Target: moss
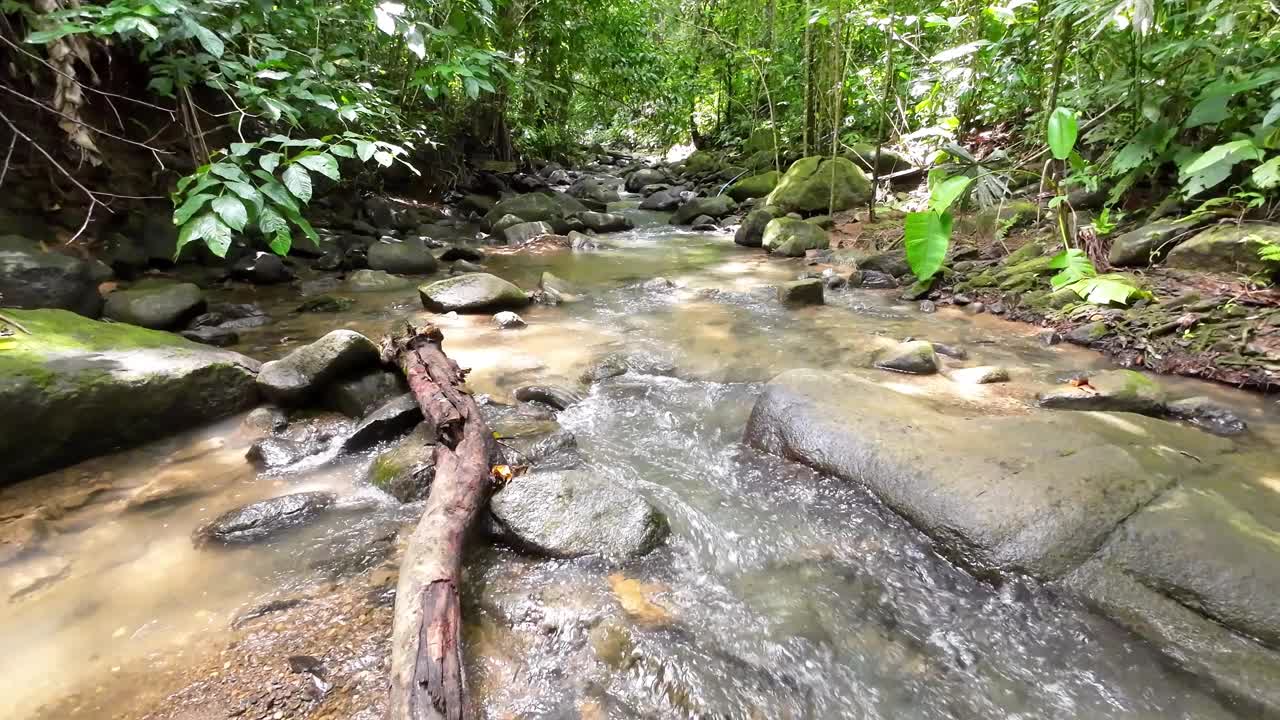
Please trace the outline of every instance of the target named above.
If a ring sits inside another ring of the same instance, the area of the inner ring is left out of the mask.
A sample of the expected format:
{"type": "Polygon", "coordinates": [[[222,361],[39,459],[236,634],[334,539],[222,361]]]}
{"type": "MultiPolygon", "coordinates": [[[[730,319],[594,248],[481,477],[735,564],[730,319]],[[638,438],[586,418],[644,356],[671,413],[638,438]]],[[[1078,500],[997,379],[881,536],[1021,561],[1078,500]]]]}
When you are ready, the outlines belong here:
{"type": "Polygon", "coordinates": [[[1036,285],[1037,277],[1036,273],[1023,273],[1006,276],[999,284],[1000,289],[1007,292],[1022,293],[1029,291],[1036,285]]]}
{"type": "Polygon", "coordinates": [[[1015,251],[1009,254],[1004,260],[1005,266],[1013,265],[1045,255],[1046,249],[1041,241],[1036,240],[1027,243],[1015,251]]]}
{"type": "Polygon", "coordinates": [[[994,272],[987,270],[969,279],[967,284],[972,288],[985,288],[998,286],[999,282],[994,272]]]}
{"type": "Polygon", "coordinates": [[[398,456],[399,455],[394,449],[380,454],[374,461],[369,472],[369,480],[372,485],[386,492],[391,492],[393,484],[405,469],[398,456]]]}
{"type": "Polygon", "coordinates": [[[1045,273],[1051,270],[1050,265],[1052,258],[1048,256],[1041,256],[1020,262],[1006,265],[1004,270],[1000,273],[1004,278],[1027,273],[1032,273],[1036,274],[1045,273]]]}

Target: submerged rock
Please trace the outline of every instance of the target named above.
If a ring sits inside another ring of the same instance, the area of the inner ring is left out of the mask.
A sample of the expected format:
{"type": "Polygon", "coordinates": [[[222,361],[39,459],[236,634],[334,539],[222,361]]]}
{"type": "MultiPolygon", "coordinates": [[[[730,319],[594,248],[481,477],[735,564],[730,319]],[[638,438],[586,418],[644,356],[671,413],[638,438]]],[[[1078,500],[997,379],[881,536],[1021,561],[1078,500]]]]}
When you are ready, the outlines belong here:
{"type": "Polygon", "coordinates": [[[535,552],[554,557],[573,557],[596,555],[614,558],[636,557],[649,553],[669,532],[665,517],[640,495],[626,487],[580,470],[531,472],[511,482],[491,499],[490,509],[497,523],[512,542],[535,552]]]}
{"type": "Polygon", "coordinates": [[[70,571],[71,563],[64,558],[57,556],[44,556],[29,559],[7,568],[5,572],[5,591],[9,600],[14,601],[48,586],[65,577],[70,571]]]}
{"type": "Polygon", "coordinates": [[[1248,424],[1231,410],[1205,397],[1199,396],[1167,403],[1166,410],[1170,417],[1185,421],[1219,435],[1233,435],[1245,432],[1248,424]]]}
{"type": "Polygon", "coordinates": [[[3,313],[30,331],[9,336],[0,355],[0,434],[0,485],[103,453],[158,438],[251,408],[257,396],[254,380],[259,364],[243,355],[190,342],[175,335],[127,325],[97,322],[65,310],[29,310],[7,309],[3,313]]]}
{"type": "Polygon", "coordinates": [[[307,299],[295,309],[298,313],[335,313],[344,312],[352,308],[355,303],[354,299],[345,297],[326,294],[307,299]]]}
{"type": "Polygon", "coordinates": [[[413,283],[408,279],[392,275],[382,270],[361,269],[354,272],[347,277],[347,284],[351,291],[358,292],[370,292],[400,290],[410,287],[413,283]]]}
{"type": "Polygon", "coordinates": [[[195,532],[194,539],[197,545],[208,543],[236,544],[262,541],[291,528],[307,523],[330,509],[336,503],[337,495],[329,492],[306,492],[282,496],[250,504],[243,507],[228,511],[195,532]]]}
{"type": "Polygon", "coordinates": [[[152,329],[169,329],[183,325],[186,321],[201,313],[205,307],[205,296],[198,286],[188,283],[143,282],[127,290],[117,290],[108,295],[104,307],[104,316],[115,321],[152,329]]]}
{"type": "Polygon", "coordinates": [[[246,458],[257,467],[268,469],[275,469],[291,465],[312,454],[316,448],[290,439],[277,437],[268,437],[255,442],[246,453],[246,458]]]}
{"type": "Polygon", "coordinates": [[[422,302],[427,309],[437,313],[458,312],[481,312],[524,307],[529,301],[524,291],[507,281],[487,273],[470,273],[420,286],[419,291],[422,302]]]}
{"type": "Polygon", "coordinates": [[[596,360],[584,370],[580,377],[582,383],[589,384],[631,372],[643,374],[668,376],[674,374],[675,366],[666,360],[642,353],[611,353],[596,360]]]}
{"type": "Polygon", "coordinates": [[[883,352],[875,362],[875,367],[896,372],[911,374],[932,374],[938,371],[939,366],[935,349],[931,342],[920,340],[901,343],[883,352]]]}
{"type": "Polygon", "coordinates": [[[1102,372],[1089,376],[1087,384],[1061,386],[1040,394],[1038,400],[1041,407],[1054,409],[1133,412],[1145,415],[1160,416],[1166,412],[1166,393],[1160,385],[1138,372],[1122,369],[1102,372]]]}
{"type": "Polygon", "coordinates": [[[414,502],[426,497],[434,477],[434,447],[430,433],[431,429],[424,424],[391,448],[378,455],[370,466],[367,477],[369,483],[404,503],[414,502]]]}
{"type": "Polygon", "coordinates": [[[343,375],[367,368],[375,367],[380,361],[380,351],[372,341],[357,332],[345,329],[332,331],[313,343],[297,348],[283,358],[263,364],[258,379],[258,386],[266,398],[283,405],[297,405],[321,390],[326,384],[343,375]]]}

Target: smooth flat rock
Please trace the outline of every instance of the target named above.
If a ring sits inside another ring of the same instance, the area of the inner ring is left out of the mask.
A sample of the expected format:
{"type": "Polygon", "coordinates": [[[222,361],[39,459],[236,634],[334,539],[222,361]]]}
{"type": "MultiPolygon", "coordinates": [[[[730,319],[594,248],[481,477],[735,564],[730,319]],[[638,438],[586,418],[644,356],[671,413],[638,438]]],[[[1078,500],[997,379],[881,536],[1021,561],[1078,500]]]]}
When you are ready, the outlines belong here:
{"type": "Polygon", "coordinates": [[[332,331],[314,342],[296,349],[281,359],[264,363],[258,377],[258,385],[264,396],[280,405],[297,405],[318,392],[328,383],[341,376],[364,369],[376,367],[380,361],[380,351],[372,341],[355,331],[342,329],[332,331]]]}
{"type": "Polygon", "coordinates": [[[1064,385],[1042,393],[1037,397],[1041,407],[1053,409],[1133,412],[1153,416],[1163,416],[1166,411],[1166,393],[1159,384],[1136,371],[1123,369],[1106,371],[1089,376],[1087,385],[1074,386],[1064,385]]]}
{"type": "Polygon", "coordinates": [[[575,557],[597,555],[614,558],[636,557],[646,554],[659,544],[669,531],[665,517],[640,495],[610,479],[601,478],[585,470],[535,472],[516,478],[490,500],[490,509],[497,523],[514,543],[538,553],[554,557],[575,557]]]}
{"type": "Polygon", "coordinates": [[[251,543],[265,540],[286,530],[309,522],[328,510],[336,503],[337,495],[327,492],[304,492],[273,498],[228,511],[195,532],[194,537],[198,545],[208,542],[227,544],[251,543]]]}
{"type": "Polygon", "coordinates": [[[777,295],[780,302],[787,305],[797,306],[806,305],[824,305],[824,285],[821,279],[810,278],[782,283],[777,288],[777,295]]]}
{"type": "Polygon", "coordinates": [[[404,289],[412,286],[412,282],[405,278],[396,276],[382,270],[361,269],[354,272],[347,279],[348,288],[354,292],[371,292],[388,291],[404,289]]]}
{"type": "Polygon", "coordinates": [[[245,410],[254,404],[258,395],[254,380],[260,364],[240,354],[194,343],[178,336],[124,324],[98,322],[64,310],[4,310],[30,332],[11,335],[0,354],[0,455],[0,485],[68,465],[98,454],[147,442],[245,410]]]}
{"type": "Polygon", "coordinates": [[[418,287],[423,306],[435,313],[459,312],[483,312],[524,307],[530,301],[522,289],[496,276],[485,273],[468,273],[418,287]]]}
{"type": "Polygon", "coordinates": [[[934,539],[943,552],[975,566],[1025,572],[1043,578],[1059,577],[1091,557],[1118,524],[1180,478],[1203,471],[1202,464],[1179,451],[1186,451],[1208,463],[1231,446],[1228,442],[1179,425],[1132,414],[1092,413],[1034,413],[1029,416],[984,416],[937,401],[904,395],[860,378],[810,370],[792,370],[773,378],[756,404],[745,432],[745,441],[753,447],[793,459],[830,474],[863,484],[878,498],[934,539]]]}
{"type": "Polygon", "coordinates": [[[141,283],[134,288],[116,291],[107,296],[103,310],[104,316],[115,321],[152,329],[170,329],[199,314],[205,306],[204,293],[193,283],[141,283]]]}
{"type": "Polygon", "coordinates": [[[16,235],[0,235],[0,306],[30,309],[50,308],[71,310],[87,317],[95,318],[100,314],[103,304],[89,264],[77,258],[43,251],[35,241],[16,235]]]}

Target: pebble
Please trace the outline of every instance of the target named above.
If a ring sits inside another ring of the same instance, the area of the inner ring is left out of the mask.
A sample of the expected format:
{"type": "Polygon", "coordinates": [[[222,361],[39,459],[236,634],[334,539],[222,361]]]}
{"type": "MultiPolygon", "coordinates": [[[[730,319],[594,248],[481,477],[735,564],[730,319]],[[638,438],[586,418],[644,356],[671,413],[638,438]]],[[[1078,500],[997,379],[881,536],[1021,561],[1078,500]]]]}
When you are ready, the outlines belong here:
{"type": "Polygon", "coordinates": [[[936,303],[930,300],[922,300],[919,305],[919,310],[924,313],[934,313],[937,309],[936,303]]]}

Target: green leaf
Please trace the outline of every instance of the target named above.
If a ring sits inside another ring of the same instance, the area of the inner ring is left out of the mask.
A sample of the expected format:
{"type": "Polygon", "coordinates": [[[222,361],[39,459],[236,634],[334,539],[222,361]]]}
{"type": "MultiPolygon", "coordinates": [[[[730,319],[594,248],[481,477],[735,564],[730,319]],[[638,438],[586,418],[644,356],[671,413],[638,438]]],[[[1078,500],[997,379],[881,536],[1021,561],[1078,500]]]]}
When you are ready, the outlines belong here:
{"type": "Polygon", "coordinates": [[[287,228],[281,228],[276,231],[275,235],[269,243],[269,246],[272,251],[281,256],[286,256],[291,248],[292,242],[291,234],[287,228]]]}
{"type": "Polygon", "coordinates": [[[376,145],[372,142],[356,139],[352,141],[355,143],[357,155],[362,162],[368,162],[373,156],[376,151],[376,145]]]}
{"type": "Polygon", "coordinates": [[[296,211],[298,207],[297,202],[281,184],[269,175],[267,175],[268,180],[258,188],[263,194],[277,205],[287,209],[291,209],[296,211]]]}
{"type": "Polygon", "coordinates": [[[187,244],[205,238],[212,230],[214,225],[219,223],[213,213],[205,213],[194,220],[182,226],[179,236],[174,256],[175,260],[187,244]]]}
{"type": "Polygon", "coordinates": [[[57,28],[49,30],[41,31],[32,33],[27,36],[26,42],[30,44],[47,44],[69,35],[80,33],[89,31],[85,28],[72,24],[63,24],[57,28]]]}
{"type": "Polygon", "coordinates": [[[353,148],[347,145],[334,145],[329,148],[329,152],[336,156],[344,158],[355,158],[355,152],[353,148]]]}
{"type": "Polygon", "coordinates": [[[1123,276],[1114,275],[1085,278],[1069,286],[1071,290],[1087,302],[1097,305],[1106,305],[1111,304],[1128,305],[1132,299],[1139,297],[1150,297],[1149,293],[1134,286],[1123,276]]]}
{"type": "Polygon", "coordinates": [[[1228,178],[1233,167],[1241,161],[1262,159],[1264,153],[1249,138],[1216,145],[1180,169],[1180,179],[1184,185],[1184,191],[1189,198],[1204,190],[1215,186],[1228,178]]]}
{"type": "Polygon", "coordinates": [[[979,40],[946,50],[933,56],[929,61],[937,63],[944,63],[968,56],[993,43],[988,40],[979,40]]]}
{"type": "Polygon", "coordinates": [[[1059,160],[1065,160],[1070,156],[1076,142],[1078,134],[1078,123],[1074,111],[1063,107],[1058,107],[1051,113],[1048,123],[1048,143],[1054,157],[1059,160]]]}
{"type": "Polygon", "coordinates": [[[970,177],[959,175],[948,178],[936,184],[932,189],[931,195],[928,206],[929,210],[935,213],[945,213],[954,202],[962,196],[972,181],[970,177]]]}
{"type": "Polygon", "coordinates": [[[375,22],[378,29],[385,34],[390,35],[395,35],[396,26],[394,17],[379,6],[374,8],[375,22]]]}
{"type": "Polygon", "coordinates": [[[232,229],[215,217],[207,232],[203,237],[204,242],[213,254],[220,258],[225,257],[232,240],[232,229]]]}
{"type": "Polygon", "coordinates": [[[209,29],[192,21],[191,24],[191,29],[200,44],[208,53],[216,58],[220,58],[226,49],[222,40],[216,33],[209,29]]]}
{"type": "Polygon", "coordinates": [[[229,181],[223,184],[234,193],[244,200],[258,209],[260,209],[264,200],[262,193],[248,183],[233,181],[229,181]]]}
{"type": "Polygon", "coordinates": [[[275,70],[271,70],[262,70],[255,73],[255,77],[260,79],[275,80],[283,80],[292,77],[292,73],[284,71],[275,70]]]}
{"type": "Polygon", "coordinates": [[[246,155],[254,149],[255,145],[251,143],[232,143],[230,146],[230,153],[232,157],[241,157],[246,155]]]}
{"type": "Polygon", "coordinates": [[[269,173],[273,172],[277,168],[283,157],[280,153],[268,153],[259,157],[259,166],[264,170],[269,173]]]}
{"type": "Polygon", "coordinates": [[[258,222],[260,231],[265,235],[269,236],[283,229],[287,231],[288,227],[288,223],[280,213],[272,206],[265,206],[260,214],[258,222]]]}
{"type": "Polygon", "coordinates": [[[391,153],[384,151],[376,151],[373,156],[376,161],[383,167],[390,167],[394,161],[394,157],[391,153]]]}
{"type": "Polygon", "coordinates": [[[1230,95],[1211,95],[1200,100],[1193,108],[1187,119],[1184,123],[1184,127],[1189,129],[1209,124],[1218,124],[1229,117],[1228,103],[1230,99],[1230,95]]]}
{"type": "Polygon", "coordinates": [[[212,201],[212,209],[226,225],[237,231],[242,231],[248,221],[248,212],[244,204],[239,198],[232,195],[224,195],[212,201]]]}
{"type": "Polygon", "coordinates": [[[141,17],[135,16],[125,16],[115,21],[112,27],[112,31],[116,33],[123,33],[131,30],[135,30],[144,35],[154,40],[159,37],[159,31],[154,24],[141,17]]]}
{"type": "Polygon", "coordinates": [[[206,193],[199,193],[189,197],[175,212],[173,216],[173,224],[176,226],[182,226],[186,224],[193,215],[201,210],[203,206],[216,196],[206,193]]]}
{"type": "Polygon", "coordinates": [[[1096,275],[1096,270],[1083,250],[1075,248],[1071,248],[1063,251],[1050,260],[1049,268],[1061,270],[1051,278],[1051,285],[1055,290],[1065,286],[1096,275]]]}
{"type": "Polygon", "coordinates": [[[945,212],[913,212],[907,214],[904,227],[906,256],[913,273],[921,280],[928,280],[940,270],[948,248],[951,234],[952,218],[950,214],[945,212]]]}
{"type": "Polygon", "coordinates": [[[1254,185],[1261,189],[1269,189],[1280,186],[1280,155],[1277,156],[1258,166],[1252,172],[1251,179],[1254,185]]]}
{"type": "Polygon", "coordinates": [[[296,197],[304,203],[309,201],[312,195],[312,184],[310,176],[306,169],[298,164],[291,164],[285,169],[282,179],[285,187],[296,197]]]}
{"type": "Polygon", "coordinates": [[[337,161],[334,157],[326,153],[306,156],[297,158],[296,162],[311,170],[319,173],[332,180],[337,181],[341,179],[337,161]]]}
{"type": "Polygon", "coordinates": [[[1280,121],[1280,101],[1279,101],[1272,105],[1262,120],[1262,125],[1266,127],[1270,126],[1280,121]]]}
{"type": "Polygon", "coordinates": [[[211,173],[225,179],[244,182],[248,179],[243,172],[238,166],[231,163],[220,162],[213,165],[209,168],[211,173]]]}

